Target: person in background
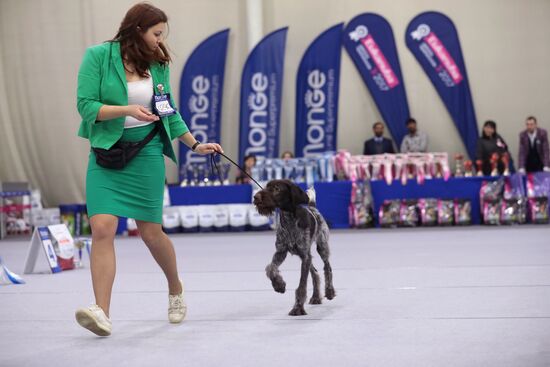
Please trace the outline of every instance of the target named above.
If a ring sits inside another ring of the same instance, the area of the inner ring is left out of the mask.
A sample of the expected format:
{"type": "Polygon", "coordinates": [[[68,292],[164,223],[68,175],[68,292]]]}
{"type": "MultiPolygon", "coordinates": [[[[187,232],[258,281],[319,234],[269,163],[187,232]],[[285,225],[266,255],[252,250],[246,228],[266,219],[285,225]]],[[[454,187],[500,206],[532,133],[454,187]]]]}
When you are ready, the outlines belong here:
{"type": "MultiPolygon", "coordinates": [[[[507,144],[501,136],[497,132],[497,127],[494,121],[489,120],[484,123],[481,136],[478,140],[477,147],[476,159],[483,161],[482,169],[484,175],[490,175],[492,170],[491,159],[493,153],[498,153],[500,158],[504,153],[509,153],[507,144]]],[[[501,175],[504,171],[504,166],[501,159],[499,158],[498,166],[498,170],[501,175]]],[[[510,156],[510,166],[513,172],[513,164],[510,156]]]]}
{"type": "Polygon", "coordinates": [[[403,153],[423,153],[427,152],[428,144],[428,137],[426,133],[417,130],[417,123],[415,119],[409,118],[406,122],[406,126],[409,132],[409,134],[405,136],[402,142],[400,151],[403,153]]]}
{"type": "Polygon", "coordinates": [[[550,172],[550,162],[549,145],[547,131],[537,126],[537,119],[533,116],[529,116],[526,120],[526,130],[525,130],[519,134],[519,153],[518,164],[520,173],[528,173],[542,171],[550,172]]]}
{"type": "Polygon", "coordinates": [[[384,137],[384,125],[380,122],[376,122],[373,126],[374,137],[364,142],[363,155],[372,155],[388,153],[392,154],[395,153],[394,145],[392,140],[384,137]]]}
{"type": "Polygon", "coordinates": [[[293,153],[289,151],[285,151],[281,156],[282,159],[284,160],[288,160],[294,158],[294,157],[293,153]]]}
{"type": "MultiPolygon", "coordinates": [[[[256,157],[251,154],[246,156],[245,155],[243,167],[246,172],[247,173],[252,176],[252,168],[255,166],[256,162],[256,157]]],[[[239,184],[247,184],[250,182],[250,178],[244,173],[241,170],[236,178],[236,183],[239,184]]]]}

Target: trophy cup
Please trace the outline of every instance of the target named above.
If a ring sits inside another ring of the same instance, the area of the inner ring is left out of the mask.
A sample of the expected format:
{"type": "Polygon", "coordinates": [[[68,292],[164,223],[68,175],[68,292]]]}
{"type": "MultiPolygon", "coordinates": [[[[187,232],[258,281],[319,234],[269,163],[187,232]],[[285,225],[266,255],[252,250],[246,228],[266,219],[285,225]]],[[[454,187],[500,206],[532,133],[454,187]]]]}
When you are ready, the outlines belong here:
{"type": "Polygon", "coordinates": [[[223,185],[228,185],[230,184],[229,177],[230,167],[231,167],[229,163],[227,163],[220,166],[220,173],[222,177],[220,177],[221,183],[223,185]]]}
{"type": "Polygon", "coordinates": [[[509,153],[506,152],[502,154],[501,160],[504,166],[503,176],[510,176],[509,165],[510,158],[509,153]]]}
{"type": "Polygon", "coordinates": [[[182,165],[180,169],[180,173],[181,179],[180,187],[185,187],[189,185],[188,178],[188,165],[182,165]]]}
{"type": "Polygon", "coordinates": [[[202,165],[197,165],[197,180],[198,186],[205,186],[208,181],[208,179],[209,178],[205,177],[205,167],[202,165]]]}
{"type": "Polygon", "coordinates": [[[283,168],[284,178],[287,179],[291,180],[292,179],[293,165],[292,160],[288,160],[284,162],[283,168]]]}
{"type": "Polygon", "coordinates": [[[455,157],[455,177],[460,177],[464,176],[464,172],[463,159],[464,158],[462,154],[456,154],[455,157]]]}
{"type": "Polygon", "coordinates": [[[380,176],[381,165],[379,161],[377,160],[376,160],[372,162],[372,171],[371,180],[375,181],[378,180],[379,180],[380,176]]]}
{"type": "Polygon", "coordinates": [[[491,167],[491,176],[497,176],[499,175],[498,166],[499,158],[499,154],[495,152],[495,153],[492,154],[490,159],[491,167]]]}
{"type": "Polygon", "coordinates": [[[191,177],[190,186],[194,186],[198,185],[199,177],[198,165],[194,164],[193,165],[189,165],[188,168],[191,172],[191,177]]]}
{"type": "Polygon", "coordinates": [[[483,176],[483,161],[481,160],[476,160],[476,175],[479,177],[483,176]]]}
{"type": "Polygon", "coordinates": [[[83,267],[82,260],[82,253],[83,249],[86,245],[85,241],[82,239],[75,239],[74,244],[76,250],[75,253],[74,260],[74,264],[76,268],[81,268],[83,267]]]}
{"type": "Polygon", "coordinates": [[[305,166],[304,162],[298,162],[297,166],[296,167],[296,171],[295,180],[297,183],[301,183],[305,182],[305,166]]]}
{"type": "Polygon", "coordinates": [[[470,160],[466,160],[464,163],[464,172],[465,170],[464,176],[467,177],[472,177],[473,175],[473,162],[470,160]]]}

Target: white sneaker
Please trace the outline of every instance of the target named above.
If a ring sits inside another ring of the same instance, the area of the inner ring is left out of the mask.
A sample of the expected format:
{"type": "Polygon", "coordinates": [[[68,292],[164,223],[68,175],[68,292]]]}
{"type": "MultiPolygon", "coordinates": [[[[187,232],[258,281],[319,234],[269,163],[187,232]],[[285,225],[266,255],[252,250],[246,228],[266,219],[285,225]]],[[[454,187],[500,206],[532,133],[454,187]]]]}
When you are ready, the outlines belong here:
{"type": "Polygon", "coordinates": [[[103,310],[99,306],[94,304],[86,308],[81,308],[76,311],[75,316],[78,323],[83,327],[100,336],[108,336],[111,334],[112,326],[111,321],[106,315],[103,310]]]}
{"type": "Polygon", "coordinates": [[[180,279],[180,283],[182,288],[182,292],[178,295],[169,295],[169,301],[168,318],[170,323],[178,323],[182,322],[186,315],[187,309],[183,296],[184,294],[183,284],[180,279]]]}

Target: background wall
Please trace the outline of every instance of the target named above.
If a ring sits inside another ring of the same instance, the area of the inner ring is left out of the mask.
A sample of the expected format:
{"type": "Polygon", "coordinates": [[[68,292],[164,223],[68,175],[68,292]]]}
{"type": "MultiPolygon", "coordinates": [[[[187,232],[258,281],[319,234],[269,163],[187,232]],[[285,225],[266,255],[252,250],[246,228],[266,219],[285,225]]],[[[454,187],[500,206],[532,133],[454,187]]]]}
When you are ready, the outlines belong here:
{"type": "MultiPolygon", "coordinates": [[[[409,21],[421,11],[436,10],[445,13],[456,23],[464,54],[479,125],[486,119],[496,120],[499,132],[510,145],[513,156],[517,157],[518,133],[523,127],[525,116],[532,114],[538,117],[540,126],[550,130],[550,21],[550,0],[397,0],[387,1],[355,0],[263,0],[263,34],[284,26],[289,26],[281,119],[281,151],[294,149],[295,78],[299,61],[310,42],[325,29],[339,22],[346,22],[363,11],[382,14],[392,25],[397,45],[411,113],[417,120],[421,129],[429,133],[431,151],[465,152],[455,127],[431,83],[405,45],[404,32],[409,21]]],[[[125,13],[135,1],[79,0],[0,0],[0,180],[28,180],[42,191],[47,205],[72,202],[84,202],[84,184],[89,145],[76,135],[80,119],[75,106],[76,76],[85,48],[113,37],[125,13]]],[[[169,45],[173,53],[172,84],[175,92],[184,63],[195,46],[210,34],[227,27],[231,28],[226,69],[222,118],[222,143],[227,153],[237,157],[240,76],[248,51],[247,9],[245,0],[160,0],[152,2],[170,16],[169,45]]],[[[347,54],[343,49],[341,77],[338,146],[361,154],[363,141],[371,136],[371,126],[380,116],[365,86],[347,54]]],[[[176,165],[167,162],[168,181],[175,182],[177,175],[176,165]]]]}

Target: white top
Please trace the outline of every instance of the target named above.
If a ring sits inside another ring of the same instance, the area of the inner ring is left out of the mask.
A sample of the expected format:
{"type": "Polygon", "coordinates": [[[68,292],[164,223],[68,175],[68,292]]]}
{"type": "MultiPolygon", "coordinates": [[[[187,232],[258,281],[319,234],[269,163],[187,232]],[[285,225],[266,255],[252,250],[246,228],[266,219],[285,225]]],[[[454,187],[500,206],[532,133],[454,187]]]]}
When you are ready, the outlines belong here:
{"type": "MultiPolygon", "coordinates": [[[[151,110],[152,106],[153,90],[153,81],[151,77],[137,81],[127,82],[128,92],[128,105],[141,105],[151,110]]],[[[132,128],[144,126],[153,123],[151,122],[141,121],[131,116],[126,116],[124,127],[127,128],[132,128]]]]}

